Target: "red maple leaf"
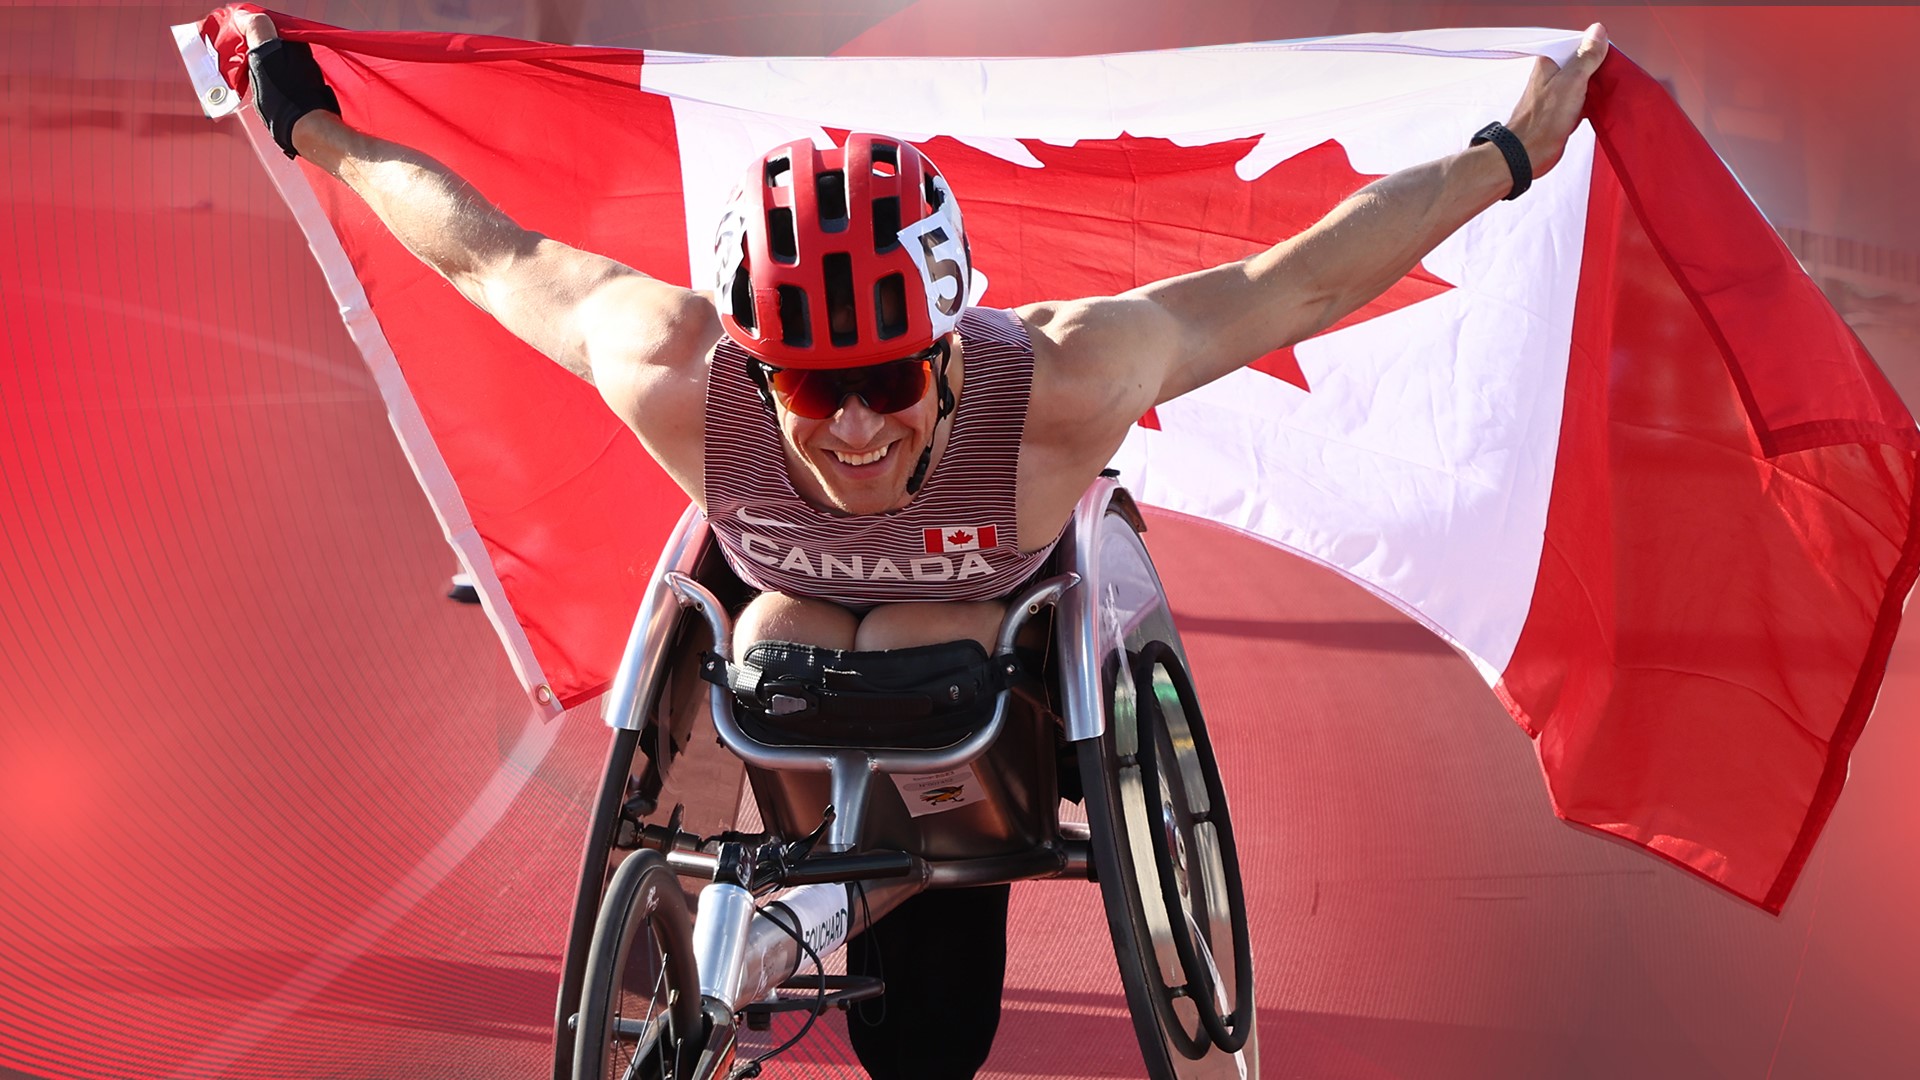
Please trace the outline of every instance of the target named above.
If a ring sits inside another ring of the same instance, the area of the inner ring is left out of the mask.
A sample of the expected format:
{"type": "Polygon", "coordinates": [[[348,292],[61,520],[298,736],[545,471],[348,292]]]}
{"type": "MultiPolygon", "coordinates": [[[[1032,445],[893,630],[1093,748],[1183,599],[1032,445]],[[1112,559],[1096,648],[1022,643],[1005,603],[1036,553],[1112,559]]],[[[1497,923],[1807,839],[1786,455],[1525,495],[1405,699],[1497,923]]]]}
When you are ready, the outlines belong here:
{"type": "Polygon", "coordinates": [[[973,538],[973,534],[963,530],[957,530],[946,537],[947,543],[955,545],[964,545],[970,542],[973,538]]]}
{"type": "MultiPolygon", "coordinates": [[[[1044,168],[1016,165],[944,136],[924,144],[964,206],[974,262],[990,277],[995,306],[1118,293],[1145,283],[1242,258],[1304,230],[1375,177],[1354,171],[1343,148],[1332,139],[1283,161],[1252,181],[1240,180],[1234,167],[1259,141],[1251,137],[1193,146],[1122,134],[1118,139],[1084,140],[1067,147],[1022,140],[1044,168]]],[[[1328,329],[1332,332],[1429,298],[1453,287],[1419,265],[1381,296],[1328,329]]],[[[1255,360],[1250,367],[1307,390],[1307,381],[1289,347],[1255,360]]],[[[1140,422],[1158,428],[1151,411],[1140,422]]]]}

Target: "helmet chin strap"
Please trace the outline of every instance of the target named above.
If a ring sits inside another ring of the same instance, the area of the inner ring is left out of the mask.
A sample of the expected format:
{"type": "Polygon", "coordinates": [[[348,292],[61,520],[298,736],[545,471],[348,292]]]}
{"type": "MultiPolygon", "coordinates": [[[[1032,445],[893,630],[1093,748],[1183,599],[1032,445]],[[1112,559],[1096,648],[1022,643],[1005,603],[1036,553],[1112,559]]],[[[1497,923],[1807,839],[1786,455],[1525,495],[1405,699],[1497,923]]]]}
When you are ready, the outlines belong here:
{"type": "Polygon", "coordinates": [[[953,412],[956,402],[948,381],[948,367],[951,356],[949,339],[944,337],[936,344],[939,351],[937,370],[937,381],[939,405],[935,423],[930,431],[928,443],[923,449],[915,468],[906,485],[906,493],[910,496],[915,495],[923,484],[930,466],[931,458],[940,422],[953,412]]]}

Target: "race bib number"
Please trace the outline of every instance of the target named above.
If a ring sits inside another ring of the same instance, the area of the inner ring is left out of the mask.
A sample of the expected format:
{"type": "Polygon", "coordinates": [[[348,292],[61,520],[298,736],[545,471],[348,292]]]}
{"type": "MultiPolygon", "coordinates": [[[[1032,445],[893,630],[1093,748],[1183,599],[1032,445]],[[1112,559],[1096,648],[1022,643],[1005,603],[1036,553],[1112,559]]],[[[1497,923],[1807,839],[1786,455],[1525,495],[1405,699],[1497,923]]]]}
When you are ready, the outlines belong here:
{"type": "Polygon", "coordinates": [[[922,276],[928,303],[928,313],[936,336],[950,332],[957,325],[960,313],[969,300],[968,291],[971,274],[958,205],[942,177],[934,177],[933,184],[944,196],[940,208],[919,221],[902,228],[897,235],[922,276]]]}

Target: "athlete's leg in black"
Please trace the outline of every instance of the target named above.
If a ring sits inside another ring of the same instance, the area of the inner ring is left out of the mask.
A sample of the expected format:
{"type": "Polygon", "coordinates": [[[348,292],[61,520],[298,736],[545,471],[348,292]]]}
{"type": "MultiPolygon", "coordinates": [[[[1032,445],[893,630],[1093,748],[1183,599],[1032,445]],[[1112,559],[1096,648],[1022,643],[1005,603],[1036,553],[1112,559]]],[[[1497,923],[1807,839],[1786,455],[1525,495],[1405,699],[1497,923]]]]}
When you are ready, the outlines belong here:
{"type": "Polygon", "coordinates": [[[883,998],[854,1005],[848,1015],[849,1036],[862,1065],[874,1080],[970,1080],[986,1060],[999,1022],[1005,967],[1009,885],[930,891],[911,898],[848,944],[848,973],[881,977],[887,986],[883,998]]]}

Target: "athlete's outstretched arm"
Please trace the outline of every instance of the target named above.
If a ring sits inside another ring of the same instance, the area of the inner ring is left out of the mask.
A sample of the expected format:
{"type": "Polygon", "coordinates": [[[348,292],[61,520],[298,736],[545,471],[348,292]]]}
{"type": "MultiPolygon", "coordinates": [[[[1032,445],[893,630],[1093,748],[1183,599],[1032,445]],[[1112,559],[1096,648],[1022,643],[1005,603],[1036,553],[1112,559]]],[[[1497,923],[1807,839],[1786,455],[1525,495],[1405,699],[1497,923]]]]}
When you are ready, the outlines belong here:
{"type": "MultiPolygon", "coordinates": [[[[1497,146],[1485,143],[1445,158],[1396,172],[1360,190],[1302,233],[1243,260],[1146,285],[1116,297],[1033,306],[1021,312],[1054,347],[1066,382],[1108,381],[1103,395],[1062,395],[1063,400],[1107,399],[1112,421],[1123,427],[1151,406],[1187,392],[1275,350],[1318,333],[1390,288],[1448,235],[1513,190],[1513,175],[1497,146]]],[[[1506,126],[1524,143],[1537,178],[1558,163],[1583,108],[1588,80],[1608,50],[1605,28],[1595,23],[1565,68],[1539,59],[1528,87],[1506,126]]]]}
{"type": "MultiPolygon", "coordinates": [[[[319,110],[304,114],[290,130],[297,153],[350,186],[408,250],[451,282],[467,298],[537,350],[598,386],[624,418],[628,412],[616,398],[630,395],[635,381],[649,381],[648,367],[680,369],[699,361],[720,331],[711,302],[696,293],[647,276],[612,259],[577,249],[520,226],[444,165],[417,150],[356,130],[331,111],[319,110]]],[[[235,19],[253,49],[277,36],[266,15],[244,13],[235,19]]]]}

